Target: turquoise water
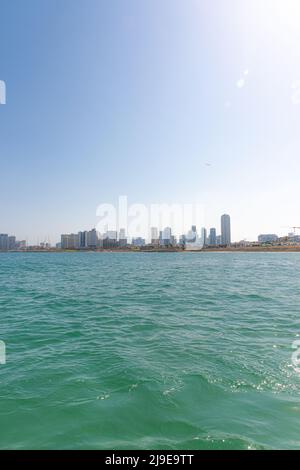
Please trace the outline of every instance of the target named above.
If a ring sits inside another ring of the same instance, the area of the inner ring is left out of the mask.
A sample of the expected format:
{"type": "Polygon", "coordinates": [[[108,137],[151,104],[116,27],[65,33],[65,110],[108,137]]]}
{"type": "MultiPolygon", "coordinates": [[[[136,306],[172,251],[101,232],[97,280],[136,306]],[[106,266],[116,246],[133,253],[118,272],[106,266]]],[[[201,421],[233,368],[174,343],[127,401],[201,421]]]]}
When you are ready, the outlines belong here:
{"type": "Polygon", "coordinates": [[[12,449],[225,449],[300,448],[300,378],[291,366],[292,343],[300,335],[300,253],[98,253],[26,254],[0,254],[0,339],[5,341],[7,349],[7,364],[0,367],[0,447],[12,449]]]}

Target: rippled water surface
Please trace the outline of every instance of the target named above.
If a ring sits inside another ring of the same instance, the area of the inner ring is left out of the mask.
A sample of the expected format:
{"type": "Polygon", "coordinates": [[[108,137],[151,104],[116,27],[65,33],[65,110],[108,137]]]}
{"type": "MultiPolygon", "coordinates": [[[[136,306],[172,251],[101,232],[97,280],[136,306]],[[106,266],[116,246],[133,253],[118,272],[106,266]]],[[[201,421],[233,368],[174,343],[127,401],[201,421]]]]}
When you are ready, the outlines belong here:
{"type": "Polygon", "coordinates": [[[292,367],[292,344],[300,335],[300,253],[101,253],[5,254],[0,255],[0,339],[6,342],[8,362],[0,367],[0,447],[14,449],[78,448],[134,449],[223,449],[300,448],[300,378],[292,367]]]}

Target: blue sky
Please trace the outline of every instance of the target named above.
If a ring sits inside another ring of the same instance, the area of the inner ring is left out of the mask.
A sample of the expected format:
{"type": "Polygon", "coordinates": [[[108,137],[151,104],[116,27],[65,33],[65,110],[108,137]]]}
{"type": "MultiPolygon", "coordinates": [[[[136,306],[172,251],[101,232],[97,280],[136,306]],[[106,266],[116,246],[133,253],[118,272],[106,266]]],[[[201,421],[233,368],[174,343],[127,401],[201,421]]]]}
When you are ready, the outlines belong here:
{"type": "Polygon", "coordinates": [[[96,209],[99,203],[116,203],[119,195],[127,195],[130,203],[200,203],[204,205],[206,226],[220,226],[220,214],[231,213],[233,239],[255,239],[259,233],[286,233],[287,226],[300,225],[299,196],[300,152],[300,31],[300,5],[296,0],[214,0],[111,0],[1,0],[0,59],[0,80],[4,80],[7,88],[7,103],[0,106],[1,203],[0,208],[0,232],[15,233],[19,239],[27,238],[33,243],[49,236],[52,242],[58,241],[60,233],[90,228],[97,224],[96,209]]]}

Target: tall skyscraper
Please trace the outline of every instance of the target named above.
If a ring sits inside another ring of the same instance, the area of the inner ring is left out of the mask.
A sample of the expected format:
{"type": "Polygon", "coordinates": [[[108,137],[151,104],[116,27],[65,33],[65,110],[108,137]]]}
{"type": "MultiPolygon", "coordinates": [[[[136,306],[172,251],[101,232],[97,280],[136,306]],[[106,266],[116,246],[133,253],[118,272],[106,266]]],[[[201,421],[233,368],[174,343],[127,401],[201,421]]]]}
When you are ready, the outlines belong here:
{"type": "Polygon", "coordinates": [[[141,247],[145,245],[145,239],[144,239],[141,237],[136,237],[138,238],[133,238],[132,241],[132,245],[137,247],[141,247]]]}
{"type": "Polygon", "coordinates": [[[108,249],[114,248],[117,247],[118,244],[117,239],[117,231],[113,230],[109,230],[104,234],[103,243],[103,248],[108,249]]]}
{"type": "Polygon", "coordinates": [[[86,236],[87,240],[86,241],[87,247],[96,249],[98,245],[98,235],[96,229],[91,229],[93,230],[88,231],[86,236]]]}
{"type": "Polygon", "coordinates": [[[12,250],[16,248],[16,237],[14,236],[9,236],[8,239],[8,246],[9,250],[12,250]]]}
{"type": "Polygon", "coordinates": [[[211,228],[210,230],[209,239],[209,245],[215,246],[217,243],[216,229],[215,228],[211,228]]]}
{"type": "Polygon", "coordinates": [[[158,239],[159,237],[158,232],[158,228],[156,227],[151,227],[151,239],[158,239]]]}
{"type": "Polygon", "coordinates": [[[79,235],[77,234],[72,234],[62,234],[61,237],[61,248],[64,249],[78,249],[79,247],[79,235]]]}
{"type": "Polygon", "coordinates": [[[117,231],[112,230],[108,230],[105,235],[108,239],[113,241],[117,241],[117,231]]]}
{"type": "Polygon", "coordinates": [[[119,233],[119,246],[121,247],[125,247],[127,244],[127,240],[125,228],[120,228],[119,233]]]}
{"type": "Polygon", "coordinates": [[[230,245],[231,243],[231,224],[230,217],[228,214],[224,214],[221,218],[221,244],[224,245],[230,245]]]}
{"type": "Polygon", "coordinates": [[[205,246],[207,241],[207,231],[205,227],[202,227],[201,230],[201,240],[203,244],[203,246],[205,246]]]}
{"type": "Polygon", "coordinates": [[[87,243],[87,231],[81,231],[83,232],[78,232],[79,242],[79,248],[86,248],[88,246],[87,243]]]}
{"type": "Polygon", "coordinates": [[[186,237],[188,242],[195,242],[197,237],[196,225],[192,225],[191,230],[190,229],[187,235],[187,237],[186,237]]]}
{"type": "Polygon", "coordinates": [[[172,232],[170,227],[166,227],[165,229],[164,227],[162,238],[163,236],[163,244],[165,245],[169,245],[171,242],[172,232]]]}
{"type": "Polygon", "coordinates": [[[7,251],[9,247],[9,241],[8,234],[0,234],[0,250],[5,251],[7,251]]]}
{"type": "Polygon", "coordinates": [[[159,233],[159,245],[163,245],[163,231],[160,230],[159,233]]]}
{"type": "Polygon", "coordinates": [[[151,243],[154,245],[158,245],[159,243],[159,239],[158,228],[156,227],[151,227],[151,243]]]}
{"type": "Polygon", "coordinates": [[[123,240],[127,237],[126,236],[125,228],[120,228],[119,233],[119,240],[123,240]]]}

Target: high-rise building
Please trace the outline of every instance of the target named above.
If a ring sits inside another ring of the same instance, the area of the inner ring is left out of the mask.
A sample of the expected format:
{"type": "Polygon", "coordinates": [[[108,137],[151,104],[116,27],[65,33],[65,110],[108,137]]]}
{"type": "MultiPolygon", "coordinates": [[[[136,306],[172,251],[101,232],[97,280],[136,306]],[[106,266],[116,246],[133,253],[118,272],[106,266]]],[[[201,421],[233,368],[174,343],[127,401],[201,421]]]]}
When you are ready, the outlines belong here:
{"type": "Polygon", "coordinates": [[[80,246],[79,238],[79,234],[71,234],[70,238],[71,242],[71,245],[74,246],[74,249],[78,249],[80,246]]]}
{"type": "Polygon", "coordinates": [[[171,238],[171,244],[174,248],[177,244],[177,240],[176,236],[172,235],[171,238]]]}
{"type": "Polygon", "coordinates": [[[206,228],[202,227],[204,228],[201,228],[201,241],[204,247],[206,245],[207,239],[207,232],[206,228]]]}
{"type": "Polygon", "coordinates": [[[14,250],[16,247],[16,237],[14,236],[9,236],[8,239],[8,249],[10,250],[14,250]]]}
{"type": "Polygon", "coordinates": [[[9,248],[9,239],[8,234],[0,234],[0,251],[7,251],[9,248]]]}
{"type": "Polygon", "coordinates": [[[100,234],[98,234],[97,247],[98,248],[103,248],[103,236],[100,234]]]}
{"type": "Polygon", "coordinates": [[[197,235],[196,227],[194,224],[189,231],[186,237],[186,239],[187,241],[192,243],[196,241],[197,235]]]}
{"type": "Polygon", "coordinates": [[[93,248],[93,249],[97,248],[98,244],[98,235],[96,229],[89,230],[91,231],[86,232],[86,244],[88,248],[93,248]]]}
{"type": "MultiPolygon", "coordinates": [[[[258,242],[261,243],[271,243],[278,242],[278,235],[274,234],[262,234],[258,236],[258,242]]],[[[293,233],[292,235],[294,235],[293,233]]]]}
{"type": "Polygon", "coordinates": [[[110,230],[106,232],[103,237],[103,248],[106,249],[117,248],[118,244],[117,237],[117,231],[111,230],[110,230]]]}
{"type": "Polygon", "coordinates": [[[183,246],[184,246],[186,242],[186,238],[187,238],[185,234],[182,234],[179,238],[179,244],[183,246]]]}
{"type": "Polygon", "coordinates": [[[74,233],[70,234],[62,234],[61,237],[61,249],[78,249],[79,247],[79,234],[75,234],[74,233]]]}
{"type": "Polygon", "coordinates": [[[116,242],[117,240],[117,231],[112,230],[108,230],[105,235],[105,237],[112,241],[116,242]]]}
{"type": "Polygon", "coordinates": [[[163,231],[160,230],[159,233],[159,245],[163,245],[163,231]]]}
{"type": "Polygon", "coordinates": [[[99,246],[98,239],[98,234],[95,228],[94,230],[78,232],[77,234],[72,233],[70,234],[61,234],[61,249],[84,249],[88,248],[95,249],[99,246]]]}
{"type": "Polygon", "coordinates": [[[141,237],[136,237],[138,238],[133,238],[132,241],[132,245],[137,247],[141,247],[145,245],[145,239],[144,239],[141,237]]]}
{"type": "Polygon", "coordinates": [[[159,239],[158,228],[156,227],[151,227],[151,244],[154,245],[158,245],[159,243],[159,239]]]}
{"type": "Polygon", "coordinates": [[[230,216],[227,214],[225,214],[221,216],[221,244],[224,245],[230,245],[231,243],[231,225],[230,216]]]}
{"type": "Polygon", "coordinates": [[[16,244],[16,248],[19,249],[25,249],[27,244],[26,240],[20,240],[22,241],[17,241],[16,244]]]}
{"type": "Polygon", "coordinates": [[[126,232],[124,228],[121,228],[119,232],[119,246],[121,247],[125,247],[127,245],[127,241],[126,232]]]}
{"type": "Polygon", "coordinates": [[[122,240],[126,238],[126,233],[124,228],[120,228],[119,233],[119,240],[122,240]]]}
{"type": "Polygon", "coordinates": [[[217,244],[216,241],[217,236],[216,235],[216,230],[215,228],[211,228],[210,230],[209,237],[209,245],[215,246],[217,244]]]}
{"type": "Polygon", "coordinates": [[[82,232],[78,232],[79,242],[79,248],[87,248],[87,233],[89,232],[85,231],[80,231],[82,232]]]}
{"type": "Polygon", "coordinates": [[[163,242],[164,245],[168,245],[171,244],[172,234],[171,228],[169,227],[165,227],[167,228],[164,228],[162,236],[163,242]]]}

